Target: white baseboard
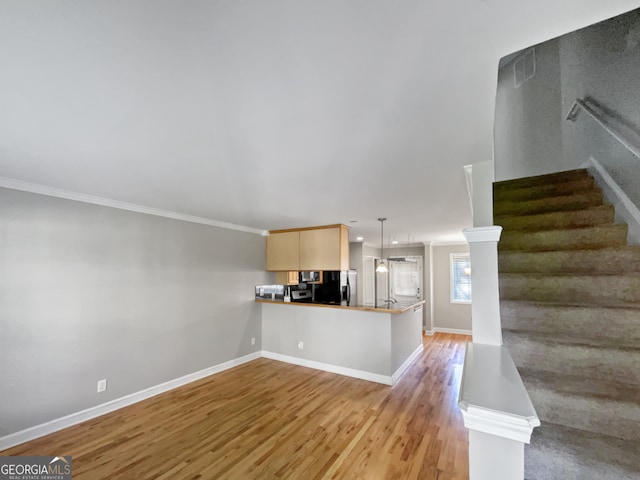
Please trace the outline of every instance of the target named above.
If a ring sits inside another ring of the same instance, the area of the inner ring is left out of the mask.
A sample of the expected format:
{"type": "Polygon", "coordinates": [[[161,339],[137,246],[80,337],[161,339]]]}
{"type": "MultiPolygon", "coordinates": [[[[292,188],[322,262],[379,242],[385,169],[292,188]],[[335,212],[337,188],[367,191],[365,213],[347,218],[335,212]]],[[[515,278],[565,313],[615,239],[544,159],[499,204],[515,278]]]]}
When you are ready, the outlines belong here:
{"type": "Polygon", "coordinates": [[[461,329],[457,329],[440,327],[435,327],[431,330],[424,330],[426,335],[431,336],[435,333],[447,333],[452,334],[467,335],[472,336],[472,330],[461,329]]]}
{"type": "Polygon", "coordinates": [[[321,362],[295,357],[267,351],[262,350],[262,356],[269,359],[280,361],[287,363],[315,369],[370,381],[387,385],[393,385],[393,377],[365,371],[338,366],[321,362]]]}
{"type": "Polygon", "coordinates": [[[163,383],[96,406],[13,433],[0,438],[0,450],[4,450],[20,444],[106,414],[152,397],[187,384],[243,364],[262,357],[297,365],[392,386],[423,350],[423,346],[421,344],[391,377],[370,372],[342,367],[324,363],[265,351],[256,352],[163,383]]]}
{"type": "Polygon", "coordinates": [[[0,450],[4,450],[14,446],[49,434],[108,413],[141,401],[176,388],[259,358],[262,356],[259,351],[177,378],[163,383],[99,405],[10,434],[0,438],[0,450]]]}
{"type": "Polygon", "coordinates": [[[403,363],[393,374],[391,378],[392,380],[392,385],[394,385],[406,370],[413,362],[422,352],[424,348],[423,344],[421,343],[416,349],[403,363]]]}

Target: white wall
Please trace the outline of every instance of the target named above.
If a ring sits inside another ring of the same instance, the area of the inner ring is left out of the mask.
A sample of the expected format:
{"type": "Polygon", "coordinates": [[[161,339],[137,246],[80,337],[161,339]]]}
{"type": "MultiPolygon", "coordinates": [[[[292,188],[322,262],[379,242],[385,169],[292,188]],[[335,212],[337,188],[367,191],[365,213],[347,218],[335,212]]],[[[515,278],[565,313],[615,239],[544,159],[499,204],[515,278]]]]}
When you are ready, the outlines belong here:
{"type": "MultiPolygon", "coordinates": [[[[576,98],[590,97],[603,107],[617,120],[616,125],[636,147],[640,149],[640,89],[637,82],[640,77],[640,10],[561,38],[560,58],[562,77],[562,99],[563,111],[567,112],[576,98]],[[637,44],[629,44],[630,27],[636,30],[630,34],[636,38],[637,44]]],[[[564,121],[562,133],[566,168],[576,168],[591,156],[596,159],[636,206],[640,206],[640,159],[629,152],[582,111],[574,122],[564,121]]]]}
{"type": "Polygon", "coordinates": [[[499,70],[495,120],[495,162],[496,181],[554,172],[558,170],[562,157],[560,72],[559,57],[559,43],[557,39],[535,46],[536,72],[533,77],[516,88],[514,78],[514,64],[518,56],[499,70]]]}
{"type": "MultiPolygon", "coordinates": [[[[513,67],[511,63],[500,69],[496,102],[495,139],[495,168],[497,181],[570,169],[579,168],[592,154],[602,162],[628,154],[583,112],[578,115],[576,122],[567,121],[565,117],[576,98],[592,97],[634,131],[640,133],[640,91],[637,80],[640,76],[640,42],[632,45],[628,43],[630,29],[637,29],[630,34],[640,37],[640,9],[562,36],[536,46],[536,75],[517,89],[513,84],[513,67]]],[[[640,184],[640,168],[627,170],[616,175],[614,162],[611,175],[628,185],[627,194],[637,194],[636,203],[640,203],[640,190],[633,186],[640,184]]]]}
{"type": "Polygon", "coordinates": [[[433,318],[432,324],[434,329],[449,329],[471,331],[471,304],[453,304],[450,300],[450,254],[469,252],[469,246],[464,244],[462,245],[437,245],[432,247],[433,255],[432,259],[433,273],[433,318]]]}
{"type": "Polygon", "coordinates": [[[265,239],[258,235],[224,229],[0,188],[0,424],[2,436],[113,400],[155,385],[261,350],[261,309],[254,303],[253,287],[271,280],[264,270],[265,239]],[[96,394],[96,381],[108,379],[108,392],[96,394]],[[251,346],[250,337],[256,337],[256,346],[251,346]]]}

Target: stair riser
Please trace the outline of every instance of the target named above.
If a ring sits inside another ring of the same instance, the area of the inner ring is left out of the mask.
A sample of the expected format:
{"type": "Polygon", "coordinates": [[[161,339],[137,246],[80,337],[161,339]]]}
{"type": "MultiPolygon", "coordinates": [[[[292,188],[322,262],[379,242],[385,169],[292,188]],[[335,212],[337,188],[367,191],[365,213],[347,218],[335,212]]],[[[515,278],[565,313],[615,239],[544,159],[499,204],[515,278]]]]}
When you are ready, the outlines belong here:
{"type": "Polygon", "coordinates": [[[523,341],[513,344],[505,343],[515,362],[518,367],[529,368],[534,367],[539,370],[560,374],[572,375],[600,381],[612,381],[640,385],[640,351],[628,351],[561,344],[552,345],[536,342],[523,341]]]}
{"type": "Polygon", "coordinates": [[[592,277],[580,276],[544,276],[540,277],[514,274],[502,274],[500,278],[500,298],[507,300],[519,300],[573,304],[620,305],[631,304],[635,305],[640,304],[640,277],[610,276],[596,276],[592,277]]]}
{"type": "Polygon", "coordinates": [[[495,216],[493,224],[502,226],[505,232],[518,231],[528,231],[581,228],[614,223],[615,215],[613,207],[606,205],[583,210],[564,212],[554,212],[536,215],[495,216]]]}
{"type": "Polygon", "coordinates": [[[547,306],[505,301],[500,304],[502,326],[506,336],[510,332],[531,332],[578,338],[612,344],[622,347],[636,347],[640,345],[640,310],[634,309],[599,308],[579,307],[563,307],[547,306]]]}
{"type": "Polygon", "coordinates": [[[557,183],[565,183],[591,177],[586,169],[579,169],[560,172],[532,177],[522,178],[497,182],[494,183],[494,191],[499,192],[505,190],[510,190],[520,188],[526,188],[557,183]]]}
{"type": "Polygon", "coordinates": [[[494,216],[513,215],[531,215],[559,211],[563,211],[580,210],[598,206],[603,204],[602,194],[598,192],[589,192],[589,193],[570,195],[572,196],[551,197],[537,200],[525,201],[520,201],[494,202],[494,216]]]}
{"type": "Polygon", "coordinates": [[[626,246],[628,225],[613,225],[581,229],[572,229],[521,233],[523,232],[504,232],[498,246],[500,252],[513,250],[522,251],[551,251],[610,248],[626,246]]]}
{"type": "Polygon", "coordinates": [[[637,434],[640,430],[640,404],[629,402],[612,401],[604,398],[598,399],[562,394],[538,385],[532,385],[524,378],[526,388],[540,420],[596,433],[601,433],[629,440],[637,439],[637,434]]]}
{"type": "Polygon", "coordinates": [[[578,274],[611,274],[640,273],[640,249],[631,249],[627,250],[618,249],[610,251],[605,250],[589,251],[566,251],[538,252],[534,253],[501,251],[498,260],[500,273],[542,273],[551,274],[555,273],[578,274]]]}
{"type": "Polygon", "coordinates": [[[575,194],[576,193],[596,190],[597,188],[592,177],[584,177],[573,181],[520,188],[498,188],[494,195],[494,201],[519,200],[526,200],[575,194]]]}

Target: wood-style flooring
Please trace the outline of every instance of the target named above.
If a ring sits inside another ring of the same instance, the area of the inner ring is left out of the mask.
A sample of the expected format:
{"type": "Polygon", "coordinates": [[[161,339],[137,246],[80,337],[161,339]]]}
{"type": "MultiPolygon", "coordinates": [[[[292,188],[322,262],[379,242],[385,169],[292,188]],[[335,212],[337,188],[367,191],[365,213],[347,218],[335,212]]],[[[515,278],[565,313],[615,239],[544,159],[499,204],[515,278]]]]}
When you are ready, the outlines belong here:
{"type": "Polygon", "coordinates": [[[86,422],[4,451],[0,455],[72,455],[74,480],[119,479],[400,479],[468,479],[468,438],[457,403],[465,344],[471,337],[438,333],[432,337],[424,337],[424,350],[393,388],[387,386],[265,359],[259,359],[86,422]]]}

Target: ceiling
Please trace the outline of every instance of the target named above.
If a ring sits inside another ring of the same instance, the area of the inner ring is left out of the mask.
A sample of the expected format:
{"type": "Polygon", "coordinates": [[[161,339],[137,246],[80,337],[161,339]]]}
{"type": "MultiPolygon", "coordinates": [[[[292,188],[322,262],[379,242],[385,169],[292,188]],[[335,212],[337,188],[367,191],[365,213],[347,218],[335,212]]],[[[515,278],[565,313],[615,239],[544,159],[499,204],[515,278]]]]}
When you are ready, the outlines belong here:
{"type": "Polygon", "coordinates": [[[352,226],[350,236],[376,244],[380,238],[378,216],[387,217],[385,236],[399,239],[400,243],[462,241],[461,229],[472,224],[463,166],[492,159],[493,114],[498,63],[504,55],[640,6],[640,1],[546,0],[525,3],[506,0],[425,1],[351,0],[139,1],[0,0],[0,177],[261,229],[279,229],[338,223],[352,226]]]}

